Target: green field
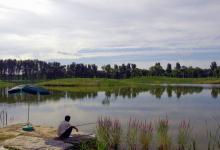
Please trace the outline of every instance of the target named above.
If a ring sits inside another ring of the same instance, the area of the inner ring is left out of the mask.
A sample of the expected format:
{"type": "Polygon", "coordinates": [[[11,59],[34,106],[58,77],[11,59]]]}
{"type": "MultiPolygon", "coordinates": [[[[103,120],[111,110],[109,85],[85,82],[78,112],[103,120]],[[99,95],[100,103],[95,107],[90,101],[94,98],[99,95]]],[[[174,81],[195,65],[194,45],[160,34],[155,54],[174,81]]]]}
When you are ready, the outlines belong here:
{"type": "MultiPolygon", "coordinates": [[[[136,77],[138,78],[124,79],[117,79],[97,78],[69,78],[52,80],[42,81],[37,82],[38,85],[50,87],[54,89],[58,89],[62,87],[62,89],[67,88],[71,88],[76,87],[81,91],[80,87],[84,89],[87,88],[89,89],[94,88],[100,89],[101,88],[109,88],[115,86],[115,87],[124,86],[145,86],[151,84],[220,84],[220,78],[179,78],[159,77],[136,77]]],[[[2,81],[0,81],[0,87],[4,87],[11,86],[18,84],[26,83],[28,82],[26,81],[13,83],[2,81]]],[[[34,83],[36,84],[36,82],[32,81],[27,83],[34,83]]]]}
{"type": "Polygon", "coordinates": [[[0,87],[6,87],[14,85],[12,84],[14,83],[11,83],[3,81],[0,80],[0,87]]]}
{"type": "Polygon", "coordinates": [[[39,83],[40,85],[47,86],[61,86],[78,87],[83,86],[81,87],[88,86],[88,87],[95,86],[131,86],[135,85],[135,86],[139,85],[158,84],[220,84],[220,78],[177,78],[159,77],[138,77],[140,78],[122,79],[115,79],[95,78],[73,78],[59,79],[47,81],[39,83]]]}

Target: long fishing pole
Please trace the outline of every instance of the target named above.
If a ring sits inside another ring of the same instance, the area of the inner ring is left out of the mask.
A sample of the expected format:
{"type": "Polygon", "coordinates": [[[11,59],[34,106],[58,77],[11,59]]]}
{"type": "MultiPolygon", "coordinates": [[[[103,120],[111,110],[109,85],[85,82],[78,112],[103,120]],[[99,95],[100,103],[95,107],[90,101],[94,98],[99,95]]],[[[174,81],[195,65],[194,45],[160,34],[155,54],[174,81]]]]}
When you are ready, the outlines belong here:
{"type": "Polygon", "coordinates": [[[76,127],[83,126],[97,124],[93,122],[91,123],[87,123],[75,125],[76,127]]]}

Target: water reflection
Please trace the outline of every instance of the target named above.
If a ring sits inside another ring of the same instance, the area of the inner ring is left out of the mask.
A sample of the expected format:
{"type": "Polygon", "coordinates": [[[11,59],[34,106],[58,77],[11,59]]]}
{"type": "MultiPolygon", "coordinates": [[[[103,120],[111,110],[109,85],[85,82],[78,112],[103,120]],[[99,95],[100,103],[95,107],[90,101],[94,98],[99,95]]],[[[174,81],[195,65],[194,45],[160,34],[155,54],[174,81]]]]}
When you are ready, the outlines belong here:
{"type": "MultiPolygon", "coordinates": [[[[10,124],[26,122],[27,110],[27,103],[31,103],[31,109],[30,114],[32,123],[38,125],[45,125],[57,127],[57,126],[66,114],[72,115],[74,125],[75,124],[80,124],[90,122],[96,122],[98,117],[103,116],[108,116],[119,119],[125,124],[126,124],[130,117],[135,117],[139,120],[144,120],[153,121],[166,115],[170,118],[171,128],[175,130],[178,128],[178,123],[184,119],[192,121],[192,125],[196,134],[202,133],[204,130],[205,121],[209,121],[209,128],[212,128],[216,124],[216,120],[220,122],[220,100],[219,96],[220,92],[220,86],[201,86],[193,85],[195,86],[165,85],[156,86],[137,87],[117,87],[106,90],[91,90],[87,88],[78,92],[67,92],[75,90],[72,88],[65,88],[66,91],[59,91],[51,90],[51,95],[38,97],[26,94],[20,95],[21,94],[9,95],[7,93],[7,89],[0,89],[0,112],[6,110],[7,115],[0,117],[0,127],[7,123],[10,124]],[[6,117],[9,120],[6,122],[6,117]]],[[[92,131],[97,127],[93,126],[89,128],[85,127],[85,131],[92,131]]]]}
{"type": "Polygon", "coordinates": [[[3,127],[7,126],[8,120],[8,114],[6,109],[4,107],[4,109],[0,111],[0,126],[3,127]]]}
{"type": "Polygon", "coordinates": [[[217,98],[220,92],[220,89],[218,88],[212,88],[211,94],[213,98],[217,98]]]}
{"type": "MultiPolygon", "coordinates": [[[[212,87],[206,88],[208,87],[184,86],[148,86],[144,87],[115,87],[110,90],[108,90],[104,91],[105,98],[102,100],[102,104],[105,105],[110,105],[110,102],[118,99],[118,97],[122,97],[124,99],[133,99],[135,98],[142,93],[148,93],[152,96],[153,96],[157,99],[161,99],[163,95],[164,96],[170,98],[175,97],[179,99],[183,96],[188,95],[197,94],[201,93],[205,89],[210,92],[210,96],[212,96],[212,98],[217,98],[220,93],[220,87],[212,87]]],[[[43,96],[39,98],[35,96],[27,94],[20,94],[8,95],[7,93],[7,89],[3,88],[1,89],[0,90],[0,103],[26,103],[28,102],[35,105],[49,101],[58,101],[62,98],[74,100],[81,100],[95,98],[98,96],[99,91],[93,92],[86,91],[80,92],[68,92],[52,91],[50,95],[44,96],[43,96]]]]}

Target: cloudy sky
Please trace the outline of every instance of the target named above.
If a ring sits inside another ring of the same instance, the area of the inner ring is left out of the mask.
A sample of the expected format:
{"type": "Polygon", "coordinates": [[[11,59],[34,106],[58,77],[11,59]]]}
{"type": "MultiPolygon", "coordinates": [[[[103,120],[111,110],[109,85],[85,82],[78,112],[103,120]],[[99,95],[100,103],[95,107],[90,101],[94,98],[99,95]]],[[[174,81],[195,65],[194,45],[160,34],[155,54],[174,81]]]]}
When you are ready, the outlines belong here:
{"type": "Polygon", "coordinates": [[[14,58],[19,59],[38,59],[48,61],[55,60],[64,63],[77,62],[103,64],[126,63],[130,62],[135,63],[140,67],[145,68],[157,62],[161,62],[164,66],[169,62],[174,63],[178,61],[182,64],[203,67],[208,67],[211,61],[217,61],[220,65],[220,0],[0,0],[0,59],[14,58]]]}

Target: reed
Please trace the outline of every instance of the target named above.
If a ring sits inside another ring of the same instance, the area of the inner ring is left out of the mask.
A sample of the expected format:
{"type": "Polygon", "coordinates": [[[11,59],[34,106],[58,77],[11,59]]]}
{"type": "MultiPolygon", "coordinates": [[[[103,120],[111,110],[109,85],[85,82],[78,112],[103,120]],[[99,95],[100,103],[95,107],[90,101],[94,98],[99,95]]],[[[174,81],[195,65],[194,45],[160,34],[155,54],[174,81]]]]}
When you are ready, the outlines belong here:
{"type": "Polygon", "coordinates": [[[111,134],[110,132],[111,144],[111,148],[115,149],[115,150],[119,149],[119,146],[121,138],[122,131],[121,124],[119,120],[116,119],[112,121],[111,134]]]}
{"type": "Polygon", "coordinates": [[[151,143],[153,139],[153,126],[151,122],[149,123],[148,124],[145,120],[145,122],[141,122],[139,126],[139,141],[141,145],[141,149],[144,150],[149,150],[150,148],[151,143]]]}
{"type": "Polygon", "coordinates": [[[120,121],[116,119],[114,120],[110,119],[110,117],[100,117],[97,122],[97,146],[99,150],[114,149],[116,150],[119,149],[119,146],[122,132],[121,125],[120,121]]]}
{"type": "Polygon", "coordinates": [[[126,138],[127,149],[132,150],[137,150],[138,146],[137,148],[138,144],[138,132],[139,122],[138,120],[134,118],[133,120],[131,117],[128,123],[128,126],[126,138]]]}
{"type": "Polygon", "coordinates": [[[178,136],[177,141],[178,139],[178,150],[185,150],[190,148],[191,137],[190,136],[191,130],[190,125],[190,121],[186,122],[188,121],[182,120],[184,121],[181,121],[178,128],[179,132],[178,131],[178,136]]]}
{"type": "MultiPolygon", "coordinates": [[[[173,144],[171,137],[169,134],[169,122],[167,118],[163,119],[159,119],[156,124],[154,128],[152,122],[145,122],[147,121],[141,122],[135,118],[131,118],[127,124],[127,130],[124,134],[122,128],[120,121],[116,119],[112,119],[109,117],[99,117],[97,121],[96,146],[98,150],[139,150],[148,150],[156,147],[157,150],[196,150],[199,146],[195,138],[192,138],[192,128],[189,121],[184,120],[179,123],[178,128],[178,132],[177,136],[172,139],[176,138],[177,144],[173,144]],[[157,145],[152,144],[154,141],[157,145]]],[[[207,138],[208,144],[206,148],[209,150],[220,150],[220,124],[218,127],[211,130],[207,130],[207,138]]],[[[82,148],[86,149],[89,146],[85,145],[82,145],[82,148]]]]}
{"type": "Polygon", "coordinates": [[[109,149],[110,145],[110,135],[112,123],[110,117],[103,117],[105,118],[100,117],[99,119],[98,117],[97,126],[97,146],[98,150],[104,150],[109,149]]]}
{"type": "Polygon", "coordinates": [[[171,139],[169,135],[168,136],[169,126],[169,122],[166,116],[166,119],[159,119],[157,127],[157,136],[158,150],[170,150],[171,146],[171,139]]]}
{"type": "Polygon", "coordinates": [[[220,150],[220,125],[218,125],[216,129],[214,131],[212,130],[208,130],[207,128],[207,133],[208,145],[207,149],[210,150],[220,150]]]}

